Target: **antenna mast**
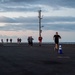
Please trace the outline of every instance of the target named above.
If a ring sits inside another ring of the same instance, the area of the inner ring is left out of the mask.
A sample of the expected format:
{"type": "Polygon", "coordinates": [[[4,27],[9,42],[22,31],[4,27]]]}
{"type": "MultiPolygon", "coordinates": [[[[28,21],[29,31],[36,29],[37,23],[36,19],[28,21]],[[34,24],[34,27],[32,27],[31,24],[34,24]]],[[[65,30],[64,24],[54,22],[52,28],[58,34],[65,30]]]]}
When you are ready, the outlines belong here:
{"type": "Polygon", "coordinates": [[[41,14],[41,10],[38,11],[39,15],[38,17],[39,19],[39,37],[41,37],[41,31],[42,33],[41,26],[41,18],[42,20],[41,14]]]}

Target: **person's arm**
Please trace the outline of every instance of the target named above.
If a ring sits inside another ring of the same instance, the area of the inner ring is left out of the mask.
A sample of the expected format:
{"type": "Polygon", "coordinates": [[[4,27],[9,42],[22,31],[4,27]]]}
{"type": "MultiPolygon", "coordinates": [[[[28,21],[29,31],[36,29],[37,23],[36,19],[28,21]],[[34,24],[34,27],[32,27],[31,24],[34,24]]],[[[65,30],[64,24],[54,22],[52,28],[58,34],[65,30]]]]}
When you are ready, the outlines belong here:
{"type": "Polygon", "coordinates": [[[61,35],[59,38],[61,39],[61,35]]]}

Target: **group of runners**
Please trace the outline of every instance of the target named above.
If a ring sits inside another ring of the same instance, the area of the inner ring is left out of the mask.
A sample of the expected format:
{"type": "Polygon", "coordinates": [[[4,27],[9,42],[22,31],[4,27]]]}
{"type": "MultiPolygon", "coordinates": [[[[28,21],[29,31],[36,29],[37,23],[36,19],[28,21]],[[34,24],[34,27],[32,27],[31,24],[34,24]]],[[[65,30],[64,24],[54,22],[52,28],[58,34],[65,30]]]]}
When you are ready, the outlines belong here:
{"type": "MultiPolygon", "coordinates": [[[[58,33],[57,31],[53,37],[53,38],[55,45],[54,50],[58,50],[59,46],[59,39],[61,39],[61,37],[58,33]]],[[[28,40],[28,44],[31,46],[33,46],[33,40],[34,40],[32,36],[29,36],[27,40],[28,40]]],[[[40,36],[38,37],[39,45],[40,47],[42,43],[42,38],[43,40],[42,36],[40,36]]],[[[18,38],[17,41],[19,43],[21,43],[21,38],[18,38]]],[[[3,43],[3,39],[1,39],[2,44],[3,43]]],[[[10,39],[11,44],[12,43],[12,39],[10,39]]],[[[8,39],[6,39],[6,40],[8,44],[8,39]]]]}
{"type": "MultiPolygon", "coordinates": [[[[59,39],[61,39],[61,37],[58,33],[57,31],[53,37],[53,38],[55,45],[54,50],[58,50],[59,46],[59,39]]],[[[33,46],[33,40],[35,40],[31,37],[33,36],[29,36],[27,40],[28,40],[28,44],[32,46],[33,46]]],[[[43,39],[40,35],[38,38],[39,44],[40,47],[42,43],[42,39],[43,39]]]]}

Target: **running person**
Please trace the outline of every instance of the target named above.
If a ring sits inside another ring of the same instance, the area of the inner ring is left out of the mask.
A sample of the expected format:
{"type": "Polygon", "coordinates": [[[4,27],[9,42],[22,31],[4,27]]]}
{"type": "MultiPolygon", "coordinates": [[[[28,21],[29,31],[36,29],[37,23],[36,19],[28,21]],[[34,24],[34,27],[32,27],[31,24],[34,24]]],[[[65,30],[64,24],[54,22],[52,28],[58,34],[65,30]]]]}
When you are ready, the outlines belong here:
{"type": "Polygon", "coordinates": [[[35,40],[31,37],[33,36],[29,36],[27,40],[28,40],[28,44],[31,46],[33,46],[33,40],[35,40]]]}
{"type": "Polygon", "coordinates": [[[57,31],[56,33],[53,37],[55,44],[55,48],[53,49],[58,50],[59,46],[59,39],[61,39],[61,36],[57,34],[59,33],[57,31]]]}
{"type": "Polygon", "coordinates": [[[43,39],[40,35],[40,37],[38,37],[39,42],[39,46],[41,46],[42,42],[42,38],[43,39]]]}

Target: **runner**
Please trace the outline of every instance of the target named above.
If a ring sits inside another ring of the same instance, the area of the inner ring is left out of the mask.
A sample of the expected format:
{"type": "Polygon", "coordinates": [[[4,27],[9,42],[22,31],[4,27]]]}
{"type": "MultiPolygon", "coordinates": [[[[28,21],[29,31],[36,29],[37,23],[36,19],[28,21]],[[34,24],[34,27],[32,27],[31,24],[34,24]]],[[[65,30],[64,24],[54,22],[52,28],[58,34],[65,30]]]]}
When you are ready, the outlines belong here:
{"type": "Polygon", "coordinates": [[[42,37],[38,37],[39,42],[39,46],[41,46],[42,40],[43,38],[42,37]]]}
{"type": "Polygon", "coordinates": [[[59,39],[61,39],[61,36],[57,34],[59,33],[57,31],[56,33],[53,37],[55,44],[54,50],[58,50],[59,48],[59,39]]]}

